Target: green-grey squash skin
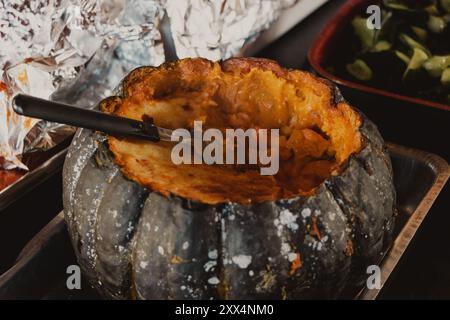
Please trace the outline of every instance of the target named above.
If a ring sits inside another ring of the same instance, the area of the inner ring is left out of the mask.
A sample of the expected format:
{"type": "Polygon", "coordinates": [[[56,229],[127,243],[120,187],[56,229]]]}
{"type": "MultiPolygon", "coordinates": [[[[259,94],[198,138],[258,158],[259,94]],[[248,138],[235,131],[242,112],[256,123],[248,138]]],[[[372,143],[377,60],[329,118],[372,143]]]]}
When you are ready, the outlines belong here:
{"type": "MultiPolygon", "coordinates": [[[[362,114],[363,123],[360,129],[365,141],[364,149],[349,158],[340,174],[327,179],[312,196],[268,202],[247,206],[229,202],[216,206],[206,205],[173,196],[165,197],[125,178],[109,152],[103,137],[89,130],[78,130],[68,153],[63,172],[65,218],[79,264],[92,285],[108,298],[123,299],[286,299],[337,298],[345,287],[365,285],[367,266],[379,263],[391,243],[396,211],[391,162],[383,141],[375,125],[362,114]],[[301,265],[292,268],[297,252],[300,256],[301,265]],[[314,223],[320,234],[311,233],[314,223]]],[[[335,102],[339,102],[342,98],[336,89],[335,102]]]]}

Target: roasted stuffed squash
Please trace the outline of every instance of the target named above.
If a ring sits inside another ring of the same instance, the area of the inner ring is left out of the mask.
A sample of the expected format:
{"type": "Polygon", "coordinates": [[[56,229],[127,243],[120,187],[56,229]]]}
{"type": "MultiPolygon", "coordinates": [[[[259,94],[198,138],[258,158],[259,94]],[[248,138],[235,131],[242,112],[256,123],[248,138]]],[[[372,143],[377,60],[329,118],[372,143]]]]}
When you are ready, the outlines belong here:
{"type": "Polygon", "coordinates": [[[139,120],[151,117],[157,126],[169,128],[192,128],[194,121],[200,120],[205,128],[256,128],[279,129],[280,164],[278,174],[261,176],[257,166],[190,164],[175,165],[170,158],[172,145],[169,141],[156,143],[105,136],[89,130],[79,130],[73,142],[64,165],[64,205],[66,221],[80,265],[91,282],[107,297],[149,299],[267,299],[336,298],[346,287],[362,285],[367,267],[377,263],[390,244],[395,214],[395,193],[390,160],[378,131],[370,121],[343,100],[338,90],[329,83],[306,72],[284,69],[273,61],[250,58],[234,58],[221,62],[213,62],[203,59],[186,59],[153,67],[141,67],[131,72],[123,81],[118,95],[104,100],[99,105],[101,111],[139,120]]]}

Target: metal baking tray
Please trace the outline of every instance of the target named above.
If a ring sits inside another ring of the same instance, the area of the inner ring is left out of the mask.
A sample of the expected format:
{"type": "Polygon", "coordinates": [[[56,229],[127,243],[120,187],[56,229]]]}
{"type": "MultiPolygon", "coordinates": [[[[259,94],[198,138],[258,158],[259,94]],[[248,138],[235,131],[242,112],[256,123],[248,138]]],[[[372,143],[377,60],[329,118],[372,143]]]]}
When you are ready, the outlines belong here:
{"type": "MultiPolygon", "coordinates": [[[[82,283],[82,290],[68,290],[66,286],[66,268],[76,262],[64,221],[63,213],[60,213],[25,246],[12,267],[0,276],[0,299],[97,299],[101,297],[86,283],[82,283]]],[[[388,144],[394,171],[394,181],[397,194],[397,205],[400,213],[397,218],[393,245],[381,262],[381,284],[384,285],[419,228],[426,215],[448,179],[450,174],[450,168],[447,162],[437,155],[393,144],[388,144]]],[[[375,299],[379,293],[381,289],[363,289],[359,293],[353,294],[352,298],[359,299],[375,299]]]]}
{"type": "Polygon", "coordinates": [[[31,170],[21,177],[16,181],[4,189],[0,191],[0,212],[10,205],[15,201],[17,201],[28,192],[32,191],[36,187],[45,181],[52,173],[56,172],[62,168],[69,144],[72,139],[72,135],[71,135],[55,146],[47,151],[36,153],[32,164],[28,166],[31,170]]]}

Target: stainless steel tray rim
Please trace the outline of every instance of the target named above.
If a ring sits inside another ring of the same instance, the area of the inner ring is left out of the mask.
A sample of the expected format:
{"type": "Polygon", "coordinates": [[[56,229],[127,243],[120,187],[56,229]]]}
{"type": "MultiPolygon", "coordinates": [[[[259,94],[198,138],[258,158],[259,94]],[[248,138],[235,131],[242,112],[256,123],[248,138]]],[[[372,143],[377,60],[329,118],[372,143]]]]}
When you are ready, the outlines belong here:
{"type": "Polygon", "coordinates": [[[384,256],[380,267],[381,271],[381,287],[378,289],[373,289],[363,288],[358,294],[356,298],[363,300],[374,300],[382,289],[391,274],[408,247],[410,243],[430,209],[448,180],[450,175],[450,167],[446,160],[437,155],[423,151],[402,146],[392,143],[387,143],[388,150],[396,150],[409,155],[414,155],[423,160],[436,174],[435,180],[430,189],[429,189],[397,236],[388,252],[384,256]]]}

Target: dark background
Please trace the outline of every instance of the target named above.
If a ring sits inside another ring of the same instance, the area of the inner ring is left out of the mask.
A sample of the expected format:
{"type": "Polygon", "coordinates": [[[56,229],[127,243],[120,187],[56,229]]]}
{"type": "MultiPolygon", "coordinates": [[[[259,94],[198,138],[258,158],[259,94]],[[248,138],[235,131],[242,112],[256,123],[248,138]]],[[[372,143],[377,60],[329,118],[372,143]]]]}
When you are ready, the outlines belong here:
{"type": "MultiPolygon", "coordinates": [[[[418,232],[383,289],[380,298],[388,299],[395,298],[450,298],[450,224],[450,188],[447,183],[418,232]]],[[[450,150],[449,146],[450,132],[450,112],[432,109],[410,104],[390,102],[380,103],[377,99],[344,89],[344,95],[348,101],[364,111],[379,127],[386,140],[400,144],[429,151],[440,155],[450,162],[450,150]]],[[[1,213],[0,222],[0,245],[2,260],[0,264],[0,274],[12,263],[29,237],[39,231],[52,217],[62,210],[62,199],[61,172],[56,172],[50,176],[39,186],[23,196],[14,204],[1,213]]],[[[283,66],[293,68],[309,69],[306,57],[308,50],[317,36],[328,21],[345,1],[341,0],[332,0],[295,27],[281,38],[260,52],[257,56],[275,59],[283,66]]]]}

